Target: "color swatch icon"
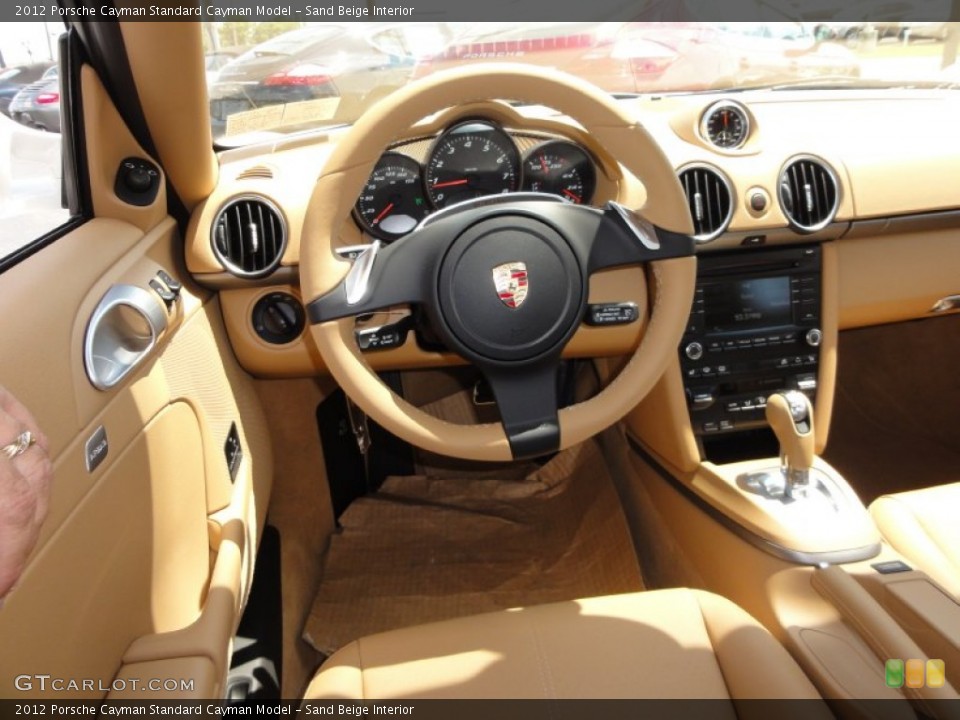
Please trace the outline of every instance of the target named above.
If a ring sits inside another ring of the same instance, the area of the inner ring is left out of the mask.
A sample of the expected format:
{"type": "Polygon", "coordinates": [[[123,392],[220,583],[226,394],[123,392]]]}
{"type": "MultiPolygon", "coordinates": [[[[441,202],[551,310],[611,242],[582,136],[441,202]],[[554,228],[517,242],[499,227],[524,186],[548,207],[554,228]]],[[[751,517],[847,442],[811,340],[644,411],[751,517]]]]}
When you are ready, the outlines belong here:
{"type": "Polygon", "coordinates": [[[927,687],[934,688],[940,688],[944,687],[945,681],[945,664],[943,660],[937,659],[932,659],[927,661],[926,666],[926,681],[927,687]]]}
{"type": "Polygon", "coordinates": [[[904,684],[904,664],[903,660],[897,659],[888,659],[885,664],[885,683],[887,687],[894,688],[901,688],[904,684]]]}
{"type": "Polygon", "coordinates": [[[888,659],[885,664],[885,683],[888,688],[901,688],[905,686],[912,689],[919,689],[925,686],[931,688],[942,688],[945,684],[945,664],[943,660],[935,659],[924,661],[920,659],[909,659],[905,661],[901,659],[888,659]]]}
{"type": "Polygon", "coordinates": [[[908,659],[906,662],[906,687],[916,689],[924,687],[925,676],[924,672],[925,668],[925,662],[919,659],[908,659]]]}

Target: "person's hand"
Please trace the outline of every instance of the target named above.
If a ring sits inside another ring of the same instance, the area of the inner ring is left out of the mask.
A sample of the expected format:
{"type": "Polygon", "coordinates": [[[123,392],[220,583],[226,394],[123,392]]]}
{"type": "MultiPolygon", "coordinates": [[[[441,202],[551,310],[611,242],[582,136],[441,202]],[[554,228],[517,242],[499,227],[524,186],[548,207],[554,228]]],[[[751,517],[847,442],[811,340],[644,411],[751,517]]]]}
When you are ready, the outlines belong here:
{"type": "Polygon", "coordinates": [[[40,430],[30,412],[4,388],[0,385],[0,603],[19,579],[27,560],[37,541],[41,526],[47,514],[52,477],[52,465],[49,458],[47,438],[40,430]],[[20,443],[24,432],[29,432],[30,443],[20,443]]]}

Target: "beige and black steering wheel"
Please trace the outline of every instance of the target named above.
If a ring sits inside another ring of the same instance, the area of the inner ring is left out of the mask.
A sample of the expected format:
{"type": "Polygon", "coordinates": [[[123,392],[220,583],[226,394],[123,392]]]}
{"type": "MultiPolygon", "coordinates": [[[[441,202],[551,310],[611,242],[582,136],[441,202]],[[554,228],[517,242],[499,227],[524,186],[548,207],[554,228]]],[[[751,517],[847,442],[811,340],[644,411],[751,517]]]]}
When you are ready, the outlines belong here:
{"type": "Polygon", "coordinates": [[[485,65],[439,73],[397,91],[367,111],[340,142],[328,160],[313,192],[302,235],[300,278],[316,344],[330,372],[351,399],[382,426],[417,447],[458,458],[498,461],[535,456],[576,445],[619,420],[647,394],[675,355],[692,302],[695,280],[692,232],[685,197],[670,162],[642,127],[601,90],[569,75],[516,65],[485,65]],[[613,202],[600,209],[565,204],[550,196],[534,194],[505,195],[458,204],[433,215],[403,239],[381,248],[376,242],[353,264],[336,256],[338,235],[378,158],[402,129],[439,110],[495,96],[554,108],[574,119],[645,186],[647,200],[637,214],[613,202]],[[445,422],[409,404],[381,382],[363,358],[354,336],[354,316],[401,304],[419,304],[447,346],[477,367],[490,383],[503,421],[499,424],[458,425],[445,422]],[[591,274],[604,269],[645,264],[652,289],[649,323],[631,358],[614,381],[592,399],[558,410],[556,379],[562,351],[584,322],[591,274]],[[524,284],[522,302],[502,302],[497,274],[516,292],[524,284]]]}

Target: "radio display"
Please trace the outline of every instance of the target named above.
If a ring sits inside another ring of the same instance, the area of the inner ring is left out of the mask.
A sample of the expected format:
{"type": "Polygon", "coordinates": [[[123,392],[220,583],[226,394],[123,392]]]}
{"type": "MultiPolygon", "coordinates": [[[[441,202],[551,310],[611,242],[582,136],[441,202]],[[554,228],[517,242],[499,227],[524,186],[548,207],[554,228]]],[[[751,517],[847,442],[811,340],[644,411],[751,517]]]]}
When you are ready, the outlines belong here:
{"type": "Polygon", "coordinates": [[[726,332],[787,325],[792,323],[791,289],[789,276],[712,283],[704,286],[705,331],[709,333],[726,332]]]}

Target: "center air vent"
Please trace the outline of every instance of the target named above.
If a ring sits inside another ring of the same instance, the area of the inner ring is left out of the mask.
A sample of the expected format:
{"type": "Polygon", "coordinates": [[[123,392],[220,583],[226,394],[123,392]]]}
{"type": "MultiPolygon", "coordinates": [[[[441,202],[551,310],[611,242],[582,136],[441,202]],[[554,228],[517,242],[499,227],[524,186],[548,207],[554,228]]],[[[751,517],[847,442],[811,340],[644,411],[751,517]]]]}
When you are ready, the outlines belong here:
{"type": "Polygon", "coordinates": [[[779,178],[779,198],[782,209],[793,227],[799,232],[810,233],[822,229],[832,221],[838,209],[839,199],[837,180],[833,171],[820,160],[805,156],[791,160],[784,168],[779,178]]]}
{"type": "Polygon", "coordinates": [[[733,210],[731,188],[728,180],[716,170],[706,165],[691,165],[681,170],[679,178],[685,192],[695,231],[694,237],[698,242],[705,243],[719,236],[729,225],[733,210]]]}
{"type": "Polygon", "coordinates": [[[259,277],[270,273],[279,265],[286,243],[286,229],[283,217],[275,205],[262,197],[248,195],[232,199],[220,209],[213,224],[212,243],[215,255],[231,273],[243,277],[259,277]]]}

